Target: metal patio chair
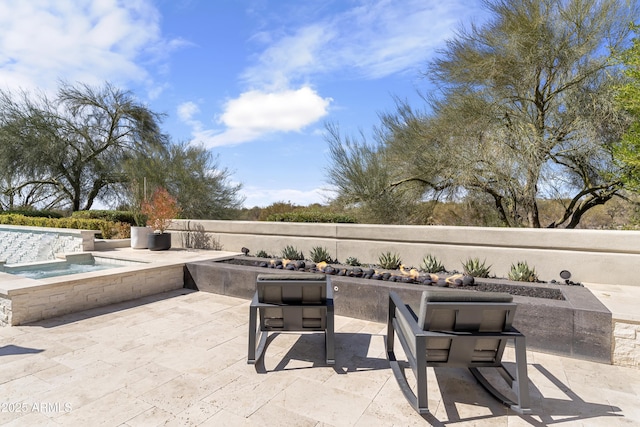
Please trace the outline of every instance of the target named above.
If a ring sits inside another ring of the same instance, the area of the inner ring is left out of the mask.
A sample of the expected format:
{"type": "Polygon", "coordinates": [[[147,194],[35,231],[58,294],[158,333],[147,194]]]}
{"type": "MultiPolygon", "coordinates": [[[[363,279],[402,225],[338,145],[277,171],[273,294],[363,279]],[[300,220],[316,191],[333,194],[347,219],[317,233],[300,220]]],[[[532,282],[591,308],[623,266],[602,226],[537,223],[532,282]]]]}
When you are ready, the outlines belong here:
{"type": "Polygon", "coordinates": [[[254,364],[263,356],[269,332],[306,332],[323,331],[325,335],[326,364],[335,365],[334,347],[335,349],[333,291],[329,277],[322,274],[262,274],[257,277],[256,290],[250,306],[248,364],[254,364]]]}
{"type": "Polygon", "coordinates": [[[418,315],[394,292],[390,292],[389,301],[388,333],[386,342],[388,359],[397,381],[404,395],[418,413],[428,414],[427,385],[427,367],[457,367],[468,368],[481,385],[496,398],[519,413],[530,413],[528,387],[525,336],[512,327],[516,306],[510,294],[457,290],[429,290],[423,292],[418,315]],[[495,367],[517,396],[515,403],[491,385],[478,368],[495,367]],[[409,385],[405,372],[396,358],[393,345],[396,333],[416,379],[416,394],[409,385]],[[512,376],[501,362],[506,343],[510,340],[515,341],[516,375],[512,376]]]}

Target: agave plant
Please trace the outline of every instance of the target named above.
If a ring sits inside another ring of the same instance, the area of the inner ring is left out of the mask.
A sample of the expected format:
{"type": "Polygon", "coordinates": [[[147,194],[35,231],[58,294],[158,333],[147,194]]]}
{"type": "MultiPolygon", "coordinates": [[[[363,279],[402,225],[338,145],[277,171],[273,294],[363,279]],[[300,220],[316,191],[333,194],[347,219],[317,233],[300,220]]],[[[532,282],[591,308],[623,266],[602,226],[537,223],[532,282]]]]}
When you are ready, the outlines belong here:
{"type": "Polygon", "coordinates": [[[428,273],[436,273],[440,272],[445,271],[444,265],[434,256],[429,254],[423,258],[420,268],[424,271],[428,273]]]}
{"type": "Polygon", "coordinates": [[[345,264],[352,266],[361,266],[361,264],[359,260],[355,257],[348,257],[345,262],[345,264]]]}
{"type": "Polygon", "coordinates": [[[470,258],[465,262],[463,262],[463,268],[464,274],[475,277],[484,278],[490,277],[489,276],[491,266],[486,266],[486,260],[481,262],[478,258],[470,258]]]}
{"type": "Polygon", "coordinates": [[[537,274],[534,268],[530,268],[524,260],[523,262],[517,262],[516,264],[512,264],[510,269],[509,276],[509,280],[528,282],[534,282],[538,280],[537,274]]]}
{"type": "Polygon", "coordinates": [[[317,263],[322,262],[326,262],[328,263],[332,261],[332,259],[327,249],[322,247],[313,247],[311,250],[310,254],[310,258],[312,261],[317,263]]]}
{"type": "Polygon", "coordinates": [[[387,252],[383,253],[379,256],[379,263],[382,268],[387,269],[398,269],[402,262],[399,255],[396,253],[387,252]]]}
{"type": "Polygon", "coordinates": [[[287,245],[282,251],[281,255],[283,259],[294,260],[304,260],[304,254],[296,248],[290,245],[287,245]]]}
{"type": "Polygon", "coordinates": [[[264,258],[270,258],[270,257],[267,252],[263,250],[259,250],[256,254],[255,256],[257,257],[264,258]]]}

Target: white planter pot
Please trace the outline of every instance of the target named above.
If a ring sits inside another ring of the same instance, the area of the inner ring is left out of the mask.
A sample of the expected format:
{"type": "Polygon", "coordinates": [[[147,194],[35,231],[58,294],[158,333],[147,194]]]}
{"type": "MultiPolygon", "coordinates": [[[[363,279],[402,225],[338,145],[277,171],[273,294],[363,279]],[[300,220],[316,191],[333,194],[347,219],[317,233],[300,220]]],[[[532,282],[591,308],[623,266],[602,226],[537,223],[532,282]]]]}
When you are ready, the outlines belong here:
{"type": "Polygon", "coordinates": [[[132,249],[148,249],[148,235],[153,232],[151,228],[147,227],[131,226],[131,239],[130,237],[131,245],[132,249]]]}

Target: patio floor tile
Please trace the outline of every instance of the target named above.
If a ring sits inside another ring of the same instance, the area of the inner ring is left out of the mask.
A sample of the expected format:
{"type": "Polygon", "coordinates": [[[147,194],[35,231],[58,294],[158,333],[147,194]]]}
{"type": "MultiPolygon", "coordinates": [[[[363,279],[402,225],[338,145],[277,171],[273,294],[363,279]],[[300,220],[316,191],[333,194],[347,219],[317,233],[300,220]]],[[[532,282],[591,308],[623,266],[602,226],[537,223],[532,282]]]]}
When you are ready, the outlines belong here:
{"type": "MultiPolygon", "coordinates": [[[[167,426],[249,426],[258,425],[301,426],[444,425],[511,426],[556,424],[564,426],[640,425],[640,371],[634,368],[606,365],[531,351],[527,352],[533,415],[519,416],[490,397],[466,370],[429,369],[429,415],[419,416],[405,400],[386,361],[383,324],[342,317],[336,317],[336,366],[325,366],[323,334],[272,334],[262,363],[255,366],[246,364],[249,304],[246,300],[184,289],[144,299],[78,313],[23,326],[0,328],[0,425],[17,426],[55,425],[167,426]]],[[[506,362],[513,362],[513,351],[506,349],[506,362]]]]}

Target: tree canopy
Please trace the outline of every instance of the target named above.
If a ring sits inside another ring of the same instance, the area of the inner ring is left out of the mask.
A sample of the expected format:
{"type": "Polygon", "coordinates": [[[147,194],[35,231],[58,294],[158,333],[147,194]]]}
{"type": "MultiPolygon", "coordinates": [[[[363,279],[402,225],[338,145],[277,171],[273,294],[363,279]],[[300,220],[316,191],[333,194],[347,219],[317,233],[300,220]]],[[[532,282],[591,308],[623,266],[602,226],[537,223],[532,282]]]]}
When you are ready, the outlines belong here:
{"type": "Polygon", "coordinates": [[[21,196],[20,204],[44,203],[46,207],[69,207],[73,211],[90,209],[97,198],[103,196],[114,186],[127,180],[121,165],[131,153],[142,152],[166,144],[166,138],[161,132],[159,126],[160,116],[136,101],[131,93],[107,84],[99,89],[83,84],[72,86],[63,82],[54,99],[44,94],[32,95],[23,91],[18,96],[6,91],[0,91],[0,118],[6,139],[4,150],[11,152],[10,162],[19,162],[21,168],[5,177],[4,194],[8,195],[8,207],[17,202],[16,197],[21,196]]]}
{"type": "Polygon", "coordinates": [[[121,194],[127,195],[124,203],[130,206],[137,205],[151,194],[154,188],[163,187],[175,196],[181,209],[181,217],[193,219],[231,219],[235,217],[244,200],[240,195],[241,184],[231,182],[231,172],[220,165],[217,157],[204,147],[185,143],[172,143],[165,149],[140,154],[130,159],[125,166],[126,174],[130,180],[127,188],[123,188],[121,194]],[[147,194],[145,194],[145,182],[147,194]]]}
{"type": "Polygon", "coordinates": [[[142,186],[143,180],[149,183],[149,195],[157,186],[167,188],[180,204],[182,215],[194,218],[227,218],[243,202],[238,192],[242,186],[230,182],[231,172],[219,165],[216,157],[206,149],[186,143],[173,143],[160,127],[163,116],[154,112],[137,100],[132,93],[107,83],[99,88],[80,83],[74,85],[62,82],[55,96],[39,93],[0,91],[0,209],[35,207],[49,209],[88,210],[98,201],[115,206],[139,207],[144,197],[142,186]]]}
{"type": "MultiPolygon", "coordinates": [[[[622,50],[630,38],[630,20],[638,16],[636,4],[618,0],[488,0],[483,2],[492,17],[484,24],[461,29],[428,65],[424,73],[436,89],[425,95],[426,107],[422,112],[398,100],[396,112],[383,114],[377,135],[378,145],[372,161],[385,163],[384,169],[393,172],[386,179],[384,192],[420,188],[417,199],[458,198],[469,197],[489,201],[498,214],[502,225],[537,227],[576,227],[585,213],[593,207],[605,203],[623,191],[620,167],[614,158],[614,148],[629,125],[628,115],[615,103],[615,89],[623,77],[619,68],[610,59],[610,53],[622,50]],[[542,199],[554,199],[565,205],[562,214],[545,224],[541,223],[538,204],[542,199]]],[[[362,159],[358,153],[336,155],[334,149],[328,180],[341,191],[346,186],[339,182],[338,175],[354,168],[362,159]]],[[[338,145],[330,132],[330,146],[338,145]]]]}
{"type": "MultiPolygon", "coordinates": [[[[623,109],[631,116],[633,121],[629,128],[625,133],[616,148],[616,157],[619,161],[623,170],[623,178],[628,188],[640,193],[640,39],[637,35],[633,40],[632,46],[620,54],[620,61],[625,67],[625,74],[628,79],[618,87],[617,99],[623,109]]],[[[633,29],[638,33],[638,26],[633,29]]]]}

